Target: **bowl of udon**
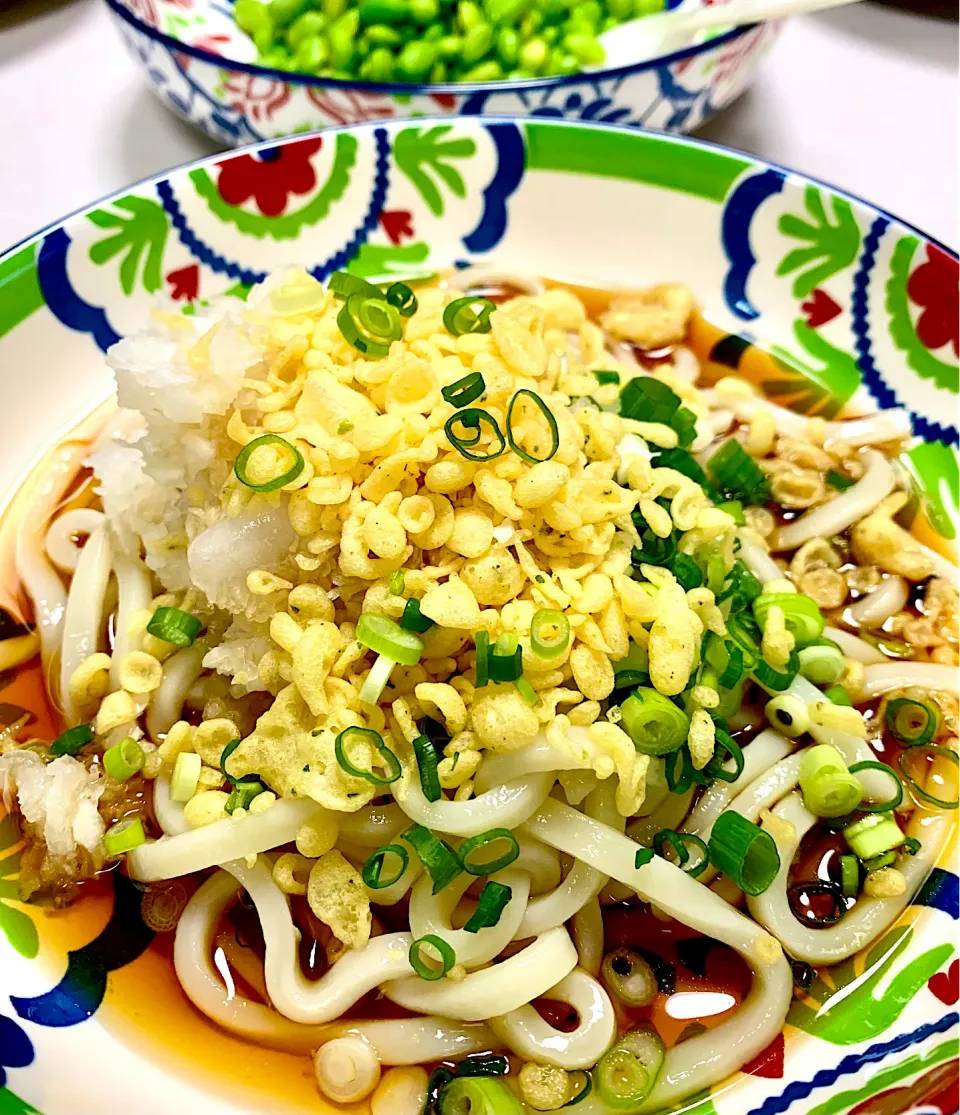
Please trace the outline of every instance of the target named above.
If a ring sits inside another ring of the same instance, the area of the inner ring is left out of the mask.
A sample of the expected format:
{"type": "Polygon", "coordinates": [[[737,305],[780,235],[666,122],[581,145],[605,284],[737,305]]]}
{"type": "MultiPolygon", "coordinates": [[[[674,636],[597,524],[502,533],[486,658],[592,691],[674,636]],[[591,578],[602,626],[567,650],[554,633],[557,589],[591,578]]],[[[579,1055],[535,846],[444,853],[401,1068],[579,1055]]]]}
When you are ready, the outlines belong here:
{"type": "Polygon", "coordinates": [[[434,156],[412,167],[403,122],[360,125],[207,159],[143,183],[53,225],[0,259],[0,351],[5,377],[0,662],[0,1110],[68,1115],[124,1104],[137,1111],[517,1115],[575,1107],[580,1115],[682,1110],[710,1113],[952,1112],[956,1094],[957,516],[957,256],[901,221],[828,186],[731,150],[659,134],[555,120],[418,120],[434,156]]]}
{"type": "Polygon", "coordinates": [[[169,109],[222,144],[233,146],[334,126],[395,118],[471,114],[560,117],[689,132],[734,101],[754,80],[760,64],[779,34],[779,22],[737,27],[674,52],[618,66],[581,62],[562,46],[568,39],[583,52],[597,49],[597,35],[612,22],[661,8],[695,7],[699,0],[552,0],[548,5],[525,0],[488,0],[487,4],[392,0],[281,0],[281,4],[242,0],[237,5],[209,0],[105,0],[114,25],[152,93],[169,109]],[[403,66],[403,57],[413,53],[416,67],[403,66]]]}

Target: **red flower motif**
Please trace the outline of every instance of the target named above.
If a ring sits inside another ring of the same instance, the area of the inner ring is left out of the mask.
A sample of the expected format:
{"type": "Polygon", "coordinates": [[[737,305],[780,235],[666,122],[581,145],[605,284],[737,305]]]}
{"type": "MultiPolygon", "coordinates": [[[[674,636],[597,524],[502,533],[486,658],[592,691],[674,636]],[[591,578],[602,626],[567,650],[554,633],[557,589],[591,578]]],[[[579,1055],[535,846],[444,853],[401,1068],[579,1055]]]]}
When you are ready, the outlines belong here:
{"type": "Polygon", "coordinates": [[[408,211],[399,210],[381,212],[379,220],[381,226],[393,244],[400,244],[404,236],[412,237],[414,233],[412,222],[412,214],[408,211]]]}
{"type": "Polygon", "coordinates": [[[960,998],[960,961],[955,959],[947,971],[937,973],[928,980],[928,989],[942,1002],[949,1007],[956,1004],[960,998]]]}
{"type": "Polygon", "coordinates": [[[135,16],[151,27],[155,27],[159,26],[159,20],[154,0],[128,0],[129,10],[135,16]]]}
{"type": "Polygon", "coordinates": [[[291,99],[291,94],[285,81],[234,72],[224,84],[224,88],[229,97],[228,103],[235,111],[248,115],[257,122],[271,119],[276,112],[291,99]]]}
{"type": "Polygon", "coordinates": [[[171,299],[176,300],[183,299],[187,301],[193,301],[198,297],[199,289],[200,272],[198,264],[192,264],[180,269],[172,271],[166,275],[166,280],[171,286],[171,299]]]}
{"type": "Polygon", "coordinates": [[[286,144],[276,148],[265,149],[254,155],[243,154],[230,157],[218,164],[219,172],[217,187],[221,197],[230,205],[240,205],[252,197],[264,216],[278,216],[285,210],[290,194],[307,194],[316,186],[316,173],[310,160],[321,148],[322,138],[315,138],[286,144]]]}
{"type": "Polygon", "coordinates": [[[329,122],[342,125],[351,124],[374,119],[390,117],[394,115],[394,106],[392,100],[384,94],[344,91],[331,88],[322,90],[308,87],[306,91],[309,100],[327,116],[329,122]]]}
{"type": "Polygon", "coordinates": [[[907,283],[906,291],[910,300],[923,308],[915,327],[920,340],[928,349],[935,350],[949,343],[956,354],[960,345],[960,322],[958,318],[958,263],[939,248],[929,243],[926,247],[927,260],[914,270],[907,283]]]}
{"type": "Polygon", "coordinates": [[[223,47],[231,42],[230,36],[223,34],[211,34],[202,35],[195,39],[192,45],[196,47],[218,55],[223,54],[223,47]]]}

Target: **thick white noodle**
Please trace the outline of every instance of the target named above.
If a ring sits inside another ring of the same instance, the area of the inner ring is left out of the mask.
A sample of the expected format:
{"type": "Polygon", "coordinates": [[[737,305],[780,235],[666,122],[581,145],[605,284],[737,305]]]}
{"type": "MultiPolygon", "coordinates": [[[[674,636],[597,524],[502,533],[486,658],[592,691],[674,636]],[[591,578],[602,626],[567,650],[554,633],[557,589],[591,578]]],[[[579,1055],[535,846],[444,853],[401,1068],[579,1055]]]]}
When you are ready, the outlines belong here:
{"type": "Polygon", "coordinates": [[[83,546],[77,542],[78,536],[88,536],[104,526],[105,518],[103,512],[90,508],[77,508],[67,511],[51,522],[45,536],[44,545],[46,554],[56,567],[70,574],[75,570],[83,546]]]}
{"type": "Polygon", "coordinates": [[[120,666],[126,655],[140,647],[141,636],[130,634],[130,618],[133,612],[149,608],[152,598],[151,580],[146,567],[137,559],[132,559],[118,549],[114,555],[113,566],[118,588],[118,598],[111,669],[111,688],[120,689],[120,666]]]}
{"type": "Polygon", "coordinates": [[[836,643],[847,657],[854,659],[865,664],[884,663],[889,661],[886,655],[871,644],[851,633],[835,627],[827,626],[824,630],[824,636],[836,643]]]}
{"type": "MultiPolygon", "coordinates": [[[[717,780],[705,790],[683,825],[683,831],[698,835],[704,842],[708,841],[715,821],[744,788],[762,773],[792,752],[793,748],[789,740],[774,730],[768,729],[759,734],[752,742],[743,748],[744,769],[737,779],[729,783],[717,780]]],[[[722,765],[725,770],[735,770],[735,765],[731,759],[722,765]]]]}
{"type": "Polygon", "coordinates": [[[271,850],[294,840],[300,827],[321,809],[315,801],[282,799],[262,813],[226,819],[180,834],[145,843],[127,854],[127,868],[131,878],[141,882],[152,882],[178,877],[215,866],[238,858],[271,850]]]}
{"type": "Polygon", "coordinates": [[[787,895],[789,867],[804,836],[819,820],[805,809],[800,793],[792,793],[777,805],[774,814],[792,826],[793,835],[787,840],[782,826],[773,826],[770,831],[777,844],[781,862],[780,872],[772,884],[762,895],[746,898],[752,916],[778,938],[789,953],[797,959],[815,965],[836,964],[866,947],[890,926],[913,898],[945,848],[953,823],[952,815],[944,811],[914,810],[906,832],[920,841],[921,846],[916,856],[900,855],[896,865],[908,881],[904,894],[889,898],[859,896],[856,905],[836,925],[820,929],[812,929],[801,924],[791,912],[787,895]]]}
{"type": "Polygon", "coordinates": [[[636,846],[626,835],[550,798],[524,827],[527,833],[587,862],[615,878],[683,924],[733,947],[741,954],[754,974],[749,996],[726,1022],[669,1050],[658,1082],[641,1110],[653,1111],[676,1104],[688,1095],[721,1081],[764,1049],[780,1032],[793,995],[792,971],[775,939],[708,889],[660,856],[638,869],[634,865],[636,846]]]}
{"type": "Polygon", "coordinates": [[[736,812],[756,823],[764,809],[771,808],[798,785],[799,771],[803,755],[802,749],[779,761],[765,771],[748,785],[728,804],[727,808],[736,812]]]}
{"type": "Polygon", "coordinates": [[[601,908],[598,899],[594,899],[587,903],[573,916],[571,930],[579,958],[579,967],[595,977],[599,975],[604,953],[604,928],[601,908]]]}
{"type": "Polygon", "coordinates": [[[559,855],[556,850],[536,841],[518,838],[519,857],[510,865],[511,869],[523,871],[530,875],[530,895],[544,894],[559,885],[562,874],[559,855]]]}
{"type": "Polygon", "coordinates": [[[162,681],[152,696],[146,719],[148,733],[153,741],[159,743],[180,717],[187,692],[202,673],[202,660],[209,647],[204,641],[197,641],[192,646],[180,649],[164,663],[162,681]]]}
{"type": "Polygon", "coordinates": [[[42,658],[46,678],[53,678],[50,670],[53,657],[59,648],[67,598],[63,583],[46,555],[44,544],[49,521],[75,478],[89,447],[78,443],[69,443],[57,449],[53,460],[26,506],[18,529],[16,543],[16,567],[18,576],[33,604],[35,624],[40,637],[42,658]]]}
{"type": "Polygon", "coordinates": [[[957,667],[933,663],[922,663],[906,661],[898,661],[866,666],[865,671],[865,679],[861,692],[863,700],[870,700],[896,689],[911,687],[919,687],[930,690],[955,691],[958,683],[958,672],[957,667]]]}
{"type": "Polygon", "coordinates": [[[749,571],[763,583],[783,578],[786,574],[770,554],[760,543],[751,540],[743,534],[739,536],[740,547],[736,554],[744,563],[749,571]]]}
{"type": "Polygon", "coordinates": [[[547,998],[571,1005],[580,1017],[575,1030],[568,1033],[562,1032],[543,1019],[532,1005],[524,1005],[509,1013],[489,1020],[489,1027],[514,1053],[528,1061],[550,1064],[568,1070],[592,1068],[616,1038],[616,1014],[607,992],[593,976],[577,968],[545,993],[547,998]]]}
{"type": "Polygon", "coordinates": [[[355,1019],[323,1025],[306,1025],[291,1021],[263,1004],[242,998],[234,988],[226,988],[212,961],[215,930],[223,911],[241,890],[236,878],[220,870],[201,886],[185,908],[177,927],[174,954],[176,972],[186,994],[200,1011],[224,1028],[258,1045],[298,1054],[308,1054],[329,1040],[347,1035],[360,1036],[375,1047],[383,1065],[421,1064],[449,1058],[457,1059],[496,1047],[497,1037],[483,1024],[464,1024],[434,1016],[392,1020],[378,1019],[355,1019]]]}
{"type": "MultiPolygon", "coordinates": [[[[826,439],[839,439],[854,447],[861,447],[909,437],[911,432],[911,420],[908,412],[902,408],[891,408],[863,417],[827,422],[826,439]]],[[[731,399],[724,395],[723,402],[743,421],[750,421],[759,409],[769,411],[775,420],[777,432],[782,435],[797,438],[804,438],[810,421],[808,417],[779,406],[759,396],[742,399],[731,399]]]]}
{"type": "Polygon", "coordinates": [[[671,794],[658,809],[649,815],[632,820],[626,825],[626,832],[632,840],[646,847],[651,847],[655,834],[665,828],[677,829],[687,815],[694,793],[694,788],[692,787],[683,794],[671,794]]]}
{"type": "Polygon", "coordinates": [[[577,965],[577,952],[565,928],[558,927],[547,932],[525,948],[500,963],[468,974],[465,979],[456,982],[446,979],[430,982],[417,977],[397,980],[383,984],[382,989],[387,997],[410,1010],[470,1021],[486,1020],[519,1008],[545,993],[577,965]]]}
{"type": "Polygon", "coordinates": [[[847,490],[776,531],[770,541],[774,550],[794,550],[813,537],[827,538],[840,533],[871,512],[896,487],[896,477],[887,458],[877,451],[869,450],[863,455],[867,467],[863,477],[847,490]]]}
{"type": "Polygon", "coordinates": [[[489,790],[465,802],[456,802],[444,799],[434,802],[428,802],[416,778],[409,780],[405,797],[397,803],[410,819],[434,831],[467,837],[477,835],[493,827],[515,828],[532,814],[549,794],[555,778],[549,773],[538,773],[489,790]]]}
{"type": "Polygon", "coordinates": [[[245,888],[256,908],[265,944],[264,974],[270,1001],[279,1012],[293,1021],[310,1024],[332,1021],[382,982],[414,974],[407,955],[414,937],[408,932],[386,934],[372,938],[362,948],[345,952],[317,981],[307,980],[301,969],[298,956],[299,933],[292,919],[287,898],[274,882],[268,860],[260,857],[250,869],[244,860],[234,860],[222,865],[245,888]]]}
{"type": "Polygon", "coordinates": [[[410,820],[395,803],[368,806],[354,812],[337,815],[338,826],[340,835],[352,844],[372,850],[390,843],[404,830],[410,826],[410,820]]]}
{"type": "Polygon", "coordinates": [[[861,627],[870,629],[879,627],[888,619],[902,610],[908,599],[909,588],[906,581],[900,576],[889,576],[874,590],[849,607],[848,614],[851,620],[861,627]]]}
{"type": "Polygon", "coordinates": [[[542,294],[546,288],[541,280],[522,273],[493,268],[478,264],[457,271],[447,278],[446,285],[455,290],[466,290],[470,288],[492,287],[507,284],[530,296],[542,294]]]}
{"type": "Polygon", "coordinates": [[[111,569],[111,545],[105,529],[101,528],[90,535],[82,551],[70,585],[63,621],[59,683],[59,694],[67,722],[71,724],[76,723],[76,712],[69,694],[69,681],[76,668],[88,657],[97,652],[102,629],[104,602],[111,569]]]}
{"type": "MultiPolygon", "coordinates": [[[[516,751],[491,755],[483,760],[474,777],[475,793],[479,795],[495,787],[535,773],[584,769],[585,763],[556,749],[542,738],[516,751]]],[[[575,738],[572,730],[570,736],[575,738]]]]}
{"type": "Polygon", "coordinates": [[[170,774],[169,767],[163,767],[154,781],[154,813],[157,821],[166,836],[176,836],[190,831],[184,815],[184,804],[172,801],[170,797],[170,774]]]}
{"type": "Polygon", "coordinates": [[[648,767],[645,786],[645,796],[637,815],[641,817],[648,816],[658,810],[665,802],[670,794],[669,786],[666,780],[664,759],[652,756],[648,767]]]}
{"type": "Polygon", "coordinates": [[[473,876],[465,874],[456,879],[437,894],[432,893],[432,879],[427,875],[422,875],[411,891],[409,911],[409,926],[413,938],[418,939],[429,934],[437,936],[448,943],[454,951],[458,963],[469,969],[488,963],[498,956],[514,937],[526,909],[530,886],[530,875],[510,867],[490,877],[495,881],[511,888],[511,896],[495,925],[475,932],[452,928],[451,917],[458,903],[469,886],[475,881],[473,876]]]}

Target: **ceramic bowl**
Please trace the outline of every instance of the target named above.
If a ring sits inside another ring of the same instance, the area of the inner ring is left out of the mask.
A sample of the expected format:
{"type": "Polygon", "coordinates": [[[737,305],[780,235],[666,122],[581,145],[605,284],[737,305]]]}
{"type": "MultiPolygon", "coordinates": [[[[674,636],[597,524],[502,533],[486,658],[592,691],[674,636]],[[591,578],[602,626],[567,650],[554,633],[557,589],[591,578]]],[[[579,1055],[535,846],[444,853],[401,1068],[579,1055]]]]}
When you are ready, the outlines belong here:
{"type": "MultiPolygon", "coordinates": [[[[5,431],[0,450],[0,491],[8,495],[43,451],[112,394],[103,352],[141,322],[159,294],[173,312],[191,312],[190,300],[228,291],[239,297],[269,269],[300,261],[322,279],[343,266],[368,278],[429,272],[480,260],[588,284],[629,287],[665,280],[686,281],[701,300],[702,318],[690,342],[715,375],[737,368],[780,402],[827,417],[842,407],[906,405],[920,437],[910,452],[933,542],[949,553],[957,509],[957,257],[905,223],[830,187],[734,151],[661,134],[561,121],[460,118],[366,124],[202,160],[108,198],[52,226],[0,258],[0,365],[4,370],[5,431]]],[[[15,827],[0,820],[0,1113],[92,1115],[122,1107],[139,1115],[323,1112],[307,1058],[253,1048],[213,1029],[192,1010],[169,973],[170,935],[153,935],[138,921],[139,893],[122,877],[64,913],[17,903],[15,827]]],[[[948,1115],[956,1110],[958,881],[951,849],[894,928],[860,955],[799,990],[782,1037],[733,1079],[686,1104],[697,1115],[843,1115],[853,1113],[948,1115]]],[[[2,680],[0,702],[36,700],[2,680]]]]}
{"type": "MultiPolygon", "coordinates": [[[[105,0],[126,46],[142,70],[151,89],[164,104],[220,142],[233,146],[328,127],[401,117],[469,114],[560,117],[648,127],[671,132],[689,132],[734,100],[753,81],[757,67],[779,33],[779,24],[741,27],[697,46],[631,66],[579,75],[514,82],[420,85],[340,81],[270,70],[255,64],[256,48],[232,19],[232,0],[105,0]]],[[[669,0],[668,7],[695,4],[700,0],[669,0]]]]}

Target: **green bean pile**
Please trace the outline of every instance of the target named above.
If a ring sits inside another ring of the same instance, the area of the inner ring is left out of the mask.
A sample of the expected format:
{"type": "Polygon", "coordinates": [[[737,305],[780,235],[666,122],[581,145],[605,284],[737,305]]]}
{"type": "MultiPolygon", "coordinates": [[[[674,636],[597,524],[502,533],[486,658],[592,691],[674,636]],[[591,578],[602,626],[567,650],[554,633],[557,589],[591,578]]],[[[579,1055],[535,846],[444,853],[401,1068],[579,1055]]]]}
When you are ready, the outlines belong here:
{"type": "Polygon", "coordinates": [[[568,74],[602,63],[605,55],[598,35],[629,19],[663,10],[663,0],[389,0],[238,0],[234,9],[237,25],[254,39],[260,64],[273,69],[347,80],[423,83],[517,80],[568,74]]]}

